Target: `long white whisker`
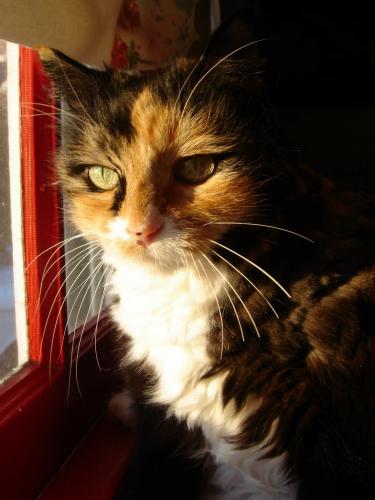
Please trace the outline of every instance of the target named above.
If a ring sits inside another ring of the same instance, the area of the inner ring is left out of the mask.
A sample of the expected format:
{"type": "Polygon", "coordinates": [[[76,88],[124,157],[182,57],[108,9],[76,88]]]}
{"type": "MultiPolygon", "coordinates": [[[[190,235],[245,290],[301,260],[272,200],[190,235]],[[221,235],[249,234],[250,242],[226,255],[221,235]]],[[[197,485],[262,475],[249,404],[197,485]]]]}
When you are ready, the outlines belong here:
{"type": "MultiPolygon", "coordinates": [[[[39,112],[43,111],[37,108],[42,107],[47,108],[53,110],[55,111],[53,112],[45,112],[46,115],[64,115],[72,117],[75,119],[77,119],[83,123],[84,121],[79,116],[75,115],[60,107],[51,104],[36,102],[26,102],[22,103],[22,108],[25,109],[30,109],[39,112]]],[[[22,111],[21,109],[22,116],[25,116],[22,111]]]]}
{"type": "MultiPolygon", "coordinates": [[[[30,261],[27,265],[25,269],[25,273],[26,272],[32,264],[44,254],[49,251],[56,247],[62,247],[63,246],[73,240],[78,238],[87,236],[91,234],[93,234],[88,232],[86,233],[81,233],[70,237],[56,243],[41,252],[30,261]]],[[[58,251],[58,248],[54,251],[54,252],[51,257],[58,251]]],[[[48,260],[47,263],[48,265],[48,260]]]]}
{"type": "MultiPolygon", "coordinates": [[[[64,344],[64,340],[68,332],[68,327],[72,312],[79,296],[82,291],[87,283],[91,278],[91,276],[89,276],[81,283],[73,289],[75,282],[70,286],[65,297],[62,306],[66,302],[68,297],[71,292],[77,292],[76,298],[74,301],[72,306],[69,311],[67,319],[65,323],[61,345],[58,358],[59,357],[60,359],[63,353],[64,344]]],[[[89,266],[89,262],[82,270],[83,271],[77,276],[77,280],[82,273],[89,266]]],[[[62,308],[60,308],[57,319],[60,316],[62,308]]],[[[85,256],[81,262],[84,261],[87,256],[85,256]]]]}
{"type": "Polygon", "coordinates": [[[209,263],[220,275],[233,291],[241,303],[247,313],[254,328],[258,336],[260,338],[260,334],[254,319],[240,296],[233,286],[220,270],[219,270],[207,256],[201,252],[202,255],[209,263]]]}
{"type": "Polygon", "coordinates": [[[215,244],[225,249],[241,258],[257,269],[266,276],[279,287],[288,298],[291,298],[291,296],[287,290],[271,275],[266,271],[258,265],[253,262],[237,252],[222,244],[213,240],[209,240],[210,242],[215,244]]]}
{"type": "Polygon", "coordinates": [[[209,225],[213,224],[218,225],[244,225],[249,226],[262,227],[270,229],[274,229],[283,232],[288,233],[301,238],[311,243],[315,242],[311,239],[301,234],[294,231],[279,227],[270,225],[254,223],[244,222],[233,222],[227,221],[229,222],[209,222],[203,225],[203,227],[209,225]]]}
{"type": "Polygon", "coordinates": [[[187,258],[187,254],[186,256],[185,252],[183,252],[181,258],[184,261],[186,269],[189,270],[189,266],[187,258]]]}
{"type": "MultiPolygon", "coordinates": [[[[71,384],[72,370],[74,352],[75,336],[75,331],[77,323],[78,313],[77,313],[74,327],[72,335],[72,342],[70,348],[70,362],[68,382],[67,401],[69,400],[71,384]]],[[[63,340],[68,333],[68,328],[71,316],[73,312],[79,297],[79,292],[75,298],[69,312],[64,329],[63,334],[63,340]]],[[[64,301],[66,301],[69,292],[81,275],[89,266],[92,262],[88,262],[83,268],[77,276],[69,289],[64,301]]],[[[80,287],[80,291],[83,289],[87,282],[91,280],[93,276],[89,275],[83,282],[80,287]]],[[[103,250],[101,249],[90,258],[93,260],[103,253],[103,250]]],[[[85,297],[87,293],[88,288],[86,289],[85,297]]],[[[102,264],[99,262],[98,266],[102,264]]],[[[83,297],[82,301],[85,299],[83,297]]]]}
{"type": "Polygon", "coordinates": [[[58,62],[63,73],[69,85],[77,100],[89,121],[91,123],[93,122],[92,118],[84,106],[75,89],[70,79],[67,74],[63,65],[58,58],[58,62]]]}
{"type": "Polygon", "coordinates": [[[52,104],[36,102],[34,101],[26,101],[21,104],[22,107],[30,107],[39,106],[51,108],[57,110],[57,111],[61,109],[60,108],[52,104]]]}
{"type": "MultiPolygon", "coordinates": [[[[100,364],[98,355],[96,338],[99,322],[100,316],[102,309],[106,292],[106,289],[112,277],[114,271],[112,269],[112,271],[107,278],[103,286],[102,294],[96,321],[95,329],[93,334],[94,346],[95,355],[98,367],[101,372],[102,368],[100,364]]],[[[105,269],[103,273],[103,277],[107,274],[109,267],[110,269],[110,264],[108,264],[105,269]]]]}
{"type": "MultiPolygon", "coordinates": [[[[76,361],[75,368],[75,376],[77,388],[80,395],[81,395],[81,392],[78,377],[78,367],[79,353],[82,341],[83,334],[84,332],[89,315],[94,302],[97,291],[104,276],[104,273],[99,280],[96,286],[95,290],[93,294],[88,308],[86,314],[83,324],[81,328],[81,333],[78,344],[77,349],[76,361]]],[[[87,287],[86,291],[81,301],[81,303],[77,313],[73,331],[75,336],[76,327],[77,329],[77,324],[81,309],[87,295],[90,289],[91,288],[87,287]]],[[[104,266],[104,264],[102,261],[94,268],[94,274],[91,278],[91,282],[93,282],[100,271],[104,266]]]]}
{"type": "MultiPolygon", "coordinates": [[[[80,264],[80,263],[84,261],[86,257],[86,253],[78,260],[73,268],[68,274],[60,285],[54,297],[58,297],[69,277],[80,264]]],[[[50,356],[50,371],[51,369],[51,361],[52,351],[55,333],[60,315],[64,304],[66,300],[66,296],[61,304],[56,318],[55,325],[53,331],[51,343],[50,356]]],[[[43,330],[41,339],[40,354],[40,360],[41,358],[42,350],[46,333],[47,327],[52,312],[53,304],[56,302],[54,301],[50,309],[47,317],[45,323],[43,330]]],[[[61,273],[63,271],[60,271],[60,275],[61,273]]]]}
{"type": "Polygon", "coordinates": [[[226,293],[231,304],[237,319],[241,333],[241,336],[244,343],[245,341],[244,333],[243,330],[242,325],[235,306],[231,297],[225,286],[224,289],[226,293]]]}
{"type": "Polygon", "coordinates": [[[217,252],[215,250],[211,249],[212,252],[231,267],[239,274],[253,287],[256,292],[260,294],[272,311],[277,318],[279,319],[279,315],[278,314],[270,302],[265,296],[259,288],[244,274],[236,267],[230,262],[217,252]]]}
{"type": "MultiPolygon", "coordinates": [[[[66,272],[68,265],[72,265],[80,259],[82,255],[87,253],[87,249],[85,249],[80,251],[75,255],[59,269],[59,272],[54,276],[49,285],[42,298],[41,297],[42,290],[43,284],[43,279],[41,282],[39,294],[38,299],[38,308],[34,311],[34,315],[32,317],[32,321],[34,321],[35,317],[48,295],[49,291],[59,278],[63,274],[66,272]]],[[[57,295],[56,293],[54,302],[55,302],[57,295]]],[[[58,258],[53,262],[57,262],[58,258]]],[[[62,254],[61,258],[65,257],[62,254]]],[[[42,342],[41,344],[41,348],[42,350],[42,342]]],[[[41,350],[40,354],[41,356],[41,350]]]]}
{"type": "Polygon", "coordinates": [[[53,116],[55,117],[60,116],[60,115],[56,113],[52,113],[42,112],[39,112],[41,111],[29,114],[22,113],[22,117],[33,117],[46,116],[50,117],[53,116]]]}
{"type": "Polygon", "coordinates": [[[189,81],[192,75],[203,59],[204,57],[202,54],[192,69],[189,73],[184,82],[180,88],[174,104],[174,109],[176,109],[182,92],[185,87],[189,81]]]}
{"type": "Polygon", "coordinates": [[[218,66],[233,55],[242,50],[246,48],[261,42],[271,40],[271,38],[265,38],[261,39],[247,43],[236,49],[231,52],[222,58],[212,66],[206,72],[198,81],[193,88],[188,97],[183,108],[182,112],[180,116],[180,122],[184,114],[187,106],[190,100],[196,89],[205,78],[218,66]]]}
{"type": "Polygon", "coordinates": [[[44,103],[33,101],[26,101],[21,104],[21,107],[25,108],[29,108],[29,107],[33,108],[39,106],[47,108],[53,109],[56,111],[61,111],[60,107],[57,106],[53,104],[48,103],[44,103]]]}
{"type": "MultiPolygon", "coordinates": [[[[89,261],[81,270],[72,283],[69,287],[61,304],[58,311],[55,322],[52,335],[51,344],[49,365],[51,372],[52,353],[53,345],[57,327],[58,322],[60,317],[62,313],[63,308],[68,298],[69,294],[80,277],[90,264],[89,261]]],[[[83,255],[68,274],[59,288],[56,295],[58,296],[60,292],[65,285],[69,278],[79,266],[86,259],[89,254],[89,249],[86,254],[83,255]]],[[[59,357],[61,356],[65,334],[67,328],[71,311],[70,311],[63,333],[59,357]]],[[[52,310],[51,308],[47,318],[43,333],[43,337],[44,337],[49,318],[52,310]]],[[[100,254],[103,250],[99,250],[95,256],[100,254]]],[[[81,285],[83,286],[87,280],[81,285]]]]}
{"type": "MultiPolygon", "coordinates": [[[[224,327],[222,314],[218,298],[214,288],[210,280],[207,272],[205,268],[200,260],[198,260],[198,262],[202,268],[203,271],[206,277],[207,282],[209,285],[214,296],[219,314],[221,326],[221,343],[220,360],[222,359],[224,350],[224,327]]],[[[199,272],[194,258],[192,254],[190,254],[194,264],[197,270],[199,276],[199,272]]]]}
{"type": "Polygon", "coordinates": [[[57,258],[47,267],[49,260],[47,263],[42,275],[38,300],[39,307],[42,305],[50,289],[61,274],[68,265],[73,263],[78,257],[87,251],[87,246],[92,245],[99,246],[91,241],[86,243],[74,248],[64,254],[61,255],[57,258]],[[48,287],[41,300],[41,295],[43,287],[44,280],[48,272],[59,260],[64,259],[66,260],[67,255],[77,251],[84,246],[83,250],[81,250],[66,262],[60,269],[57,275],[53,278],[48,287]]]}
{"type": "Polygon", "coordinates": [[[57,258],[58,259],[53,260],[53,264],[49,265],[51,260],[62,248],[65,244],[66,243],[65,241],[58,245],[58,246],[50,256],[47,261],[47,262],[44,267],[42,276],[41,280],[41,284],[40,288],[42,288],[42,286],[45,276],[50,269],[56,262],[62,258],[63,258],[64,253],[57,258]]]}

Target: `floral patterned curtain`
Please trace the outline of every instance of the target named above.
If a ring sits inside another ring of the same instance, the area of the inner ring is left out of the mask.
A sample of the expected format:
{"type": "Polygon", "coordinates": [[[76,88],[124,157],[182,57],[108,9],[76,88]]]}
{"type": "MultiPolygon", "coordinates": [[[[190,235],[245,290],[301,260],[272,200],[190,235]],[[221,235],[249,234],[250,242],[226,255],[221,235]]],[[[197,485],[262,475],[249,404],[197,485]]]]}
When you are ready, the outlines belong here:
{"type": "Polygon", "coordinates": [[[217,0],[58,0],[0,0],[0,38],[36,48],[43,46],[58,49],[79,62],[100,68],[110,64],[116,67],[138,67],[142,69],[151,69],[167,62],[177,55],[198,55],[202,50],[209,36],[211,25],[210,18],[211,4],[219,5],[217,0]]]}
{"type": "Polygon", "coordinates": [[[117,67],[122,66],[148,68],[157,66],[167,62],[172,58],[178,55],[199,55],[203,49],[210,32],[210,0],[124,0],[120,11],[112,54],[112,66],[117,67]]]}

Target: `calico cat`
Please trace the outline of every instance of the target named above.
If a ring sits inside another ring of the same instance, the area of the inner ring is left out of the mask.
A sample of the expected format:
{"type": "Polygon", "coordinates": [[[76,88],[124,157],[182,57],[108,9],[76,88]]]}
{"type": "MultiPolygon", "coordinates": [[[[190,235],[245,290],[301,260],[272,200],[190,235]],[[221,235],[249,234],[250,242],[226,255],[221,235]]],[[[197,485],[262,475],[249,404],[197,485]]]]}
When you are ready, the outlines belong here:
{"type": "MultiPolygon", "coordinates": [[[[165,409],[167,415],[202,433],[202,449],[208,452],[215,466],[212,479],[222,499],[261,499],[372,498],[375,473],[374,364],[375,251],[373,243],[374,222],[355,198],[335,192],[333,184],[297,161],[282,146],[265,99],[261,79],[261,64],[247,19],[235,17],[214,32],[205,54],[197,61],[181,59],[156,72],[112,71],[100,72],[83,67],[58,52],[42,51],[43,63],[69,106],[69,126],[58,168],[60,184],[69,201],[71,217],[78,230],[103,247],[105,262],[112,266],[113,317],[128,348],[122,364],[144,374],[143,394],[133,396],[165,409]]],[[[125,395],[124,410],[132,411],[125,395]]]]}

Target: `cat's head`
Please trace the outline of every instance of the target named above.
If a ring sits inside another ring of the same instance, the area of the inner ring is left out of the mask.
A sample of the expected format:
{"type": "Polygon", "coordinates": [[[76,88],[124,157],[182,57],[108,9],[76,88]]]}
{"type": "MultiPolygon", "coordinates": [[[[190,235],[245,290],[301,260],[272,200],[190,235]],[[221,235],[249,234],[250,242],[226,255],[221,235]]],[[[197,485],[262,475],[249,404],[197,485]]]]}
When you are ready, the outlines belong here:
{"type": "Polygon", "coordinates": [[[122,70],[102,72],[86,68],[58,53],[50,51],[43,54],[44,64],[66,102],[64,143],[59,162],[59,177],[61,185],[68,198],[72,220],[81,232],[100,243],[107,253],[116,255],[116,259],[136,259],[168,268],[184,265],[188,256],[206,252],[211,245],[210,240],[216,240],[232,226],[215,222],[249,222],[257,206],[257,188],[254,171],[267,157],[267,126],[264,113],[260,77],[260,63],[254,51],[247,22],[237,19],[221,27],[212,37],[205,53],[199,61],[181,60],[159,71],[145,73],[122,70]]]}

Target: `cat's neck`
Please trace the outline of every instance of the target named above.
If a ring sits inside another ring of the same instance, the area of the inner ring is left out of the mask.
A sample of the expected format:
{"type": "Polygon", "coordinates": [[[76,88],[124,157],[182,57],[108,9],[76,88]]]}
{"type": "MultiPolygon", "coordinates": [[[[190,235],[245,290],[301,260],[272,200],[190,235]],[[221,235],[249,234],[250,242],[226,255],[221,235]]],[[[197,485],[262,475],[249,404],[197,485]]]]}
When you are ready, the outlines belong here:
{"type": "Polygon", "coordinates": [[[201,304],[210,302],[210,295],[214,300],[214,293],[220,293],[224,279],[224,275],[217,274],[217,271],[208,268],[198,261],[193,261],[177,268],[173,269],[163,269],[154,264],[147,262],[132,260],[124,260],[114,264],[113,283],[117,294],[122,298],[129,300],[129,295],[144,293],[153,297],[153,303],[160,303],[166,300],[172,305],[177,300],[180,293],[189,294],[191,299],[192,303],[201,304]],[[171,295],[175,292],[175,296],[171,295]]]}
{"type": "Polygon", "coordinates": [[[224,290],[224,279],[221,275],[203,267],[199,262],[189,264],[173,271],[162,270],[148,264],[131,261],[124,261],[116,267],[112,277],[112,291],[118,296],[119,300],[117,319],[131,336],[137,337],[137,341],[154,342],[150,337],[157,338],[159,343],[194,341],[206,336],[209,320],[217,310],[217,303],[223,296],[224,290]]]}

